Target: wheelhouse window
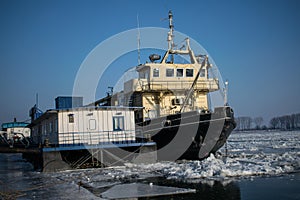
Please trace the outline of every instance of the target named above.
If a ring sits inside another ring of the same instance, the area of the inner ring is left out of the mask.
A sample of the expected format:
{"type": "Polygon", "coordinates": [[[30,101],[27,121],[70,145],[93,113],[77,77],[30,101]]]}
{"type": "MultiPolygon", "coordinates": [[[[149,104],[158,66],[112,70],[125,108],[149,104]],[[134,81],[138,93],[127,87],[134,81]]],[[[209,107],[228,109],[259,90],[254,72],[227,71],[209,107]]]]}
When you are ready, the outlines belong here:
{"type": "Polygon", "coordinates": [[[182,100],[183,99],[175,98],[171,100],[172,105],[181,105],[183,103],[182,100]]]}
{"type": "Polygon", "coordinates": [[[176,77],[183,77],[183,69],[176,69],[176,77]]]}
{"type": "Polygon", "coordinates": [[[69,121],[69,123],[74,123],[74,114],[70,114],[68,115],[69,121]]]}
{"type": "Polygon", "coordinates": [[[193,77],[194,71],[193,69],[186,69],[186,77],[193,77]]]}
{"type": "Polygon", "coordinates": [[[153,71],[153,77],[159,77],[159,69],[158,68],[154,68],[153,71]]]}
{"type": "Polygon", "coordinates": [[[166,71],[166,77],[174,77],[174,69],[171,68],[167,68],[166,71]]]}
{"type": "Polygon", "coordinates": [[[206,71],[205,69],[201,69],[200,73],[200,77],[205,77],[206,71]]]}
{"type": "Polygon", "coordinates": [[[117,116],[113,117],[113,131],[120,131],[124,130],[124,116],[117,116]]]}
{"type": "Polygon", "coordinates": [[[140,72],[140,76],[139,74],[140,78],[144,79],[145,77],[145,73],[144,72],[140,72]]]}

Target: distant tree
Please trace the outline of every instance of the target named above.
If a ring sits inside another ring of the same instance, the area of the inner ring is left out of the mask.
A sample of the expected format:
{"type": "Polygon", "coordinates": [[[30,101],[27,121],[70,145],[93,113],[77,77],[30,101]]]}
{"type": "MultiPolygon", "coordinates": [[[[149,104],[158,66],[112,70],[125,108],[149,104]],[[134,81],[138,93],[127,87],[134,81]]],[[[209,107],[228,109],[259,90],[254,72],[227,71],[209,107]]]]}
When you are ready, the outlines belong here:
{"type": "Polygon", "coordinates": [[[270,128],[274,129],[289,130],[299,129],[300,127],[300,113],[297,114],[285,115],[284,116],[274,117],[270,120],[270,128]]]}
{"type": "Polygon", "coordinates": [[[300,113],[296,114],[295,115],[295,128],[300,128],[300,113]]]}
{"type": "Polygon", "coordinates": [[[236,119],[235,117],[236,126],[236,130],[241,130],[240,119],[238,116],[236,119]]]}
{"type": "Polygon", "coordinates": [[[283,116],[281,116],[280,118],[279,116],[280,128],[281,129],[283,130],[285,126],[285,120],[283,116]]]}
{"type": "Polygon", "coordinates": [[[285,123],[285,130],[291,130],[291,116],[290,115],[286,115],[285,117],[284,115],[285,123]]]}
{"type": "Polygon", "coordinates": [[[263,130],[267,130],[268,129],[266,125],[264,125],[260,128],[263,130]]]}
{"type": "Polygon", "coordinates": [[[249,130],[251,128],[251,124],[252,120],[251,117],[241,116],[243,117],[240,117],[236,118],[237,128],[239,130],[249,130]]]}
{"type": "Polygon", "coordinates": [[[247,130],[251,129],[252,118],[250,117],[246,117],[245,122],[246,129],[249,129],[247,130]]]}
{"type": "Polygon", "coordinates": [[[254,124],[255,122],[255,127],[256,129],[260,129],[263,122],[263,118],[261,117],[255,117],[253,120],[254,124]]]}
{"type": "Polygon", "coordinates": [[[278,128],[279,124],[279,118],[277,117],[275,117],[271,119],[270,122],[270,128],[274,129],[278,128]]]}
{"type": "Polygon", "coordinates": [[[297,115],[293,114],[289,117],[292,117],[290,118],[291,122],[291,129],[295,129],[295,116],[297,115]]]}

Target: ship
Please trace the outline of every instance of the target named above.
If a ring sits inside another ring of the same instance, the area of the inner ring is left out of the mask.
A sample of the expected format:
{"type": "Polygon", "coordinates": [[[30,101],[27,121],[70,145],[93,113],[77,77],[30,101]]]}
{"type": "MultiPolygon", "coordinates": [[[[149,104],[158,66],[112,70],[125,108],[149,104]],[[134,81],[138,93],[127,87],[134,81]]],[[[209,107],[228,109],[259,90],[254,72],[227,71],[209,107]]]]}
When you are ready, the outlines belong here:
{"type": "Polygon", "coordinates": [[[135,120],[137,135],[137,141],[143,141],[147,140],[156,142],[157,147],[157,160],[180,160],[184,159],[193,160],[200,160],[208,157],[211,153],[215,154],[226,142],[230,134],[236,126],[233,109],[229,105],[227,101],[227,88],[221,88],[221,82],[218,78],[210,77],[209,70],[212,66],[208,55],[197,55],[191,48],[190,39],[186,37],[184,48],[177,49],[173,39],[174,35],[173,14],[169,10],[169,29],[167,39],[168,47],[163,56],[156,54],[152,54],[148,57],[150,61],[135,67],[138,77],[128,80],[124,83],[123,90],[118,92],[113,93],[113,89],[107,96],[93,103],[96,106],[119,106],[140,107],[144,108],[135,111],[135,120]],[[220,106],[212,108],[209,94],[219,91],[224,93],[224,104],[220,106]],[[189,62],[177,62],[175,56],[184,56],[189,58],[189,62]]]}

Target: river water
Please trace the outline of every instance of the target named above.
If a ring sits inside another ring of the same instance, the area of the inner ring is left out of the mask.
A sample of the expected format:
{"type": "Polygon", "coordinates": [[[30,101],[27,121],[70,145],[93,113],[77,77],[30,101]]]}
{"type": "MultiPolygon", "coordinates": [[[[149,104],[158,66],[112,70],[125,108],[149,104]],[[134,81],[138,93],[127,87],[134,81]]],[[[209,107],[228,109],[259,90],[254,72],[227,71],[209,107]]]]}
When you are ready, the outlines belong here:
{"type": "Polygon", "coordinates": [[[100,199],[104,197],[104,192],[117,185],[125,185],[131,183],[138,183],[150,185],[176,187],[194,189],[195,193],[185,194],[176,194],[160,197],[148,197],[143,199],[264,199],[300,199],[300,131],[293,131],[289,132],[256,132],[234,133],[230,137],[227,146],[227,156],[226,149],[222,148],[219,155],[210,157],[202,161],[160,162],[153,164],[144,165],[126,164],[126,166],[101,169],[87,169],[67,171],[55,173],[42,173],[34,171],[31,165],[22,159],[21,154],[0,154],[0,199],[100,199]]]}

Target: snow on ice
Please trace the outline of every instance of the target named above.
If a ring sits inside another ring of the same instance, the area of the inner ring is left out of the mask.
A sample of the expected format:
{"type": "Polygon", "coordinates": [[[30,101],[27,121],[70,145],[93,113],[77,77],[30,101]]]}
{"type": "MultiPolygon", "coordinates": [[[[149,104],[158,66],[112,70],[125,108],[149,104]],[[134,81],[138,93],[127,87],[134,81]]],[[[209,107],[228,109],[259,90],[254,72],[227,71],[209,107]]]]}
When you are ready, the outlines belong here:
{"type": "MultiPolygon", "coordinates": [[[[94,198],[99,197],[104,197],[109,194],[104,192],[119,185],[126,187],[126,184],[131,183],[139,182],[144,184],[153,177],[163,177],[170,180],[189,182],[199,182],[213,185],[216,180],[225,185],[235,179],[241,179],[256,176],[276,176],[288,173],[295,173],[300,171],[300,132],[259,132],[233,133],[230,137],[227,145],[228,155],[226,155],[226,149],[224,146],[217,155],[210,155],[207,159],[200,161],[159,162],[152,164],[136,164],[128,163],[124,166],[98,169],[91,169],[73,170],[56,173],[49,173],[44,175],[48,177],[68,184],[81,186],[87,189],[95,195],[94,198]]],[[[151,180],[148,187],[153,185],[151,180]]],[[[134,187],[140,188],[140,184],[134,187]]]]}
{"type": "Polygon", "coordinates": [[[259,175],[277,175],[285,173],[289,173],[298,172],[300,169],[300,132],[266,132],[254,133],[235,133],[230,136],[228,143],[228,156],[225,156],[225,148],[221,149],[221,155],[217,155],[217,157],[211,154],[207,159],[200,161],[171,162],[158,163],[147,165],[135,165],[139,168],[158,172],[169,179],[178,179],[182,180],[195,179],[201,179],[205,178],[212,179],[217,179],[221,180],[226,178],[235,177],[245,177],[259,175]]]}
{"type": "Polygon", "coordinates": [[[245,177],[261,175],[278,175],[288,173],[299,172],[300,168],[300,132],[292,131],[294,132],[261,132],[233,133],[230,137],[228,143],[228,155],[225,157],[225,148],[223,147],[218,155],[215,156],[211,154],[207,159],[200,161],[159,162],[152,164],[135,164],[129,163],[122,167],[118,167],[101,169],[90,169],[66,172],[62,172],[57,175],[66,179],[80,180],[93,186],[101,187],[112,184],[116,184],[125,180],[140,179],[144,179],[155,176],[166,177],[167,179],[186,180],[204,179],[223,180],[239,177],[245,177]]]}
{"type": "MultiPolygon", "coordinates": [[[[27,191],[24,199],[29,196],[39,199],[51,199],[60,197],[60,196],[73,199],[100,199],[104,197],[109,197],[110,193],[106,192],[110,189],[122,187],[123,189],[127,187],[142,188],[153,188],[150,195],[163,195],[157,192],[156,182],[152,182],[158,178],[168,179],[172,182],[201,182],[213,186],[216,181],[223,185],[230,184],[231,181],[257,176],[279,176],[283,174],[300,172],[300,131],[294,131],[290,132],[259,132],[233,133],[229,138],[227,146],[228,154],[226,157],[226,149],[224,146],[217,155],[210,155],[207,159],[200,161],[159,162],[152,164],[137,164],[127,163],[125,166],[106,168],[73,170],[55,173],[45,173],[29,172],[25,177],[20,171],[13,175],[16,182],[26,181],[26,184],[19,184],[14,190],[27,191]],[[47,198],[50,193],[52,198],[47,198]],[[140,183],[135,185],[131,183],[140,183]]],[[[132,196],[137,196],[141,194],[138,189],[136,194],[129,194],[132,196]]],[[[181,191],[180,188],[172,188],[176,191],[181,191]]],[[[163,192],[169,194],[169,188],[163,192]]]]}

